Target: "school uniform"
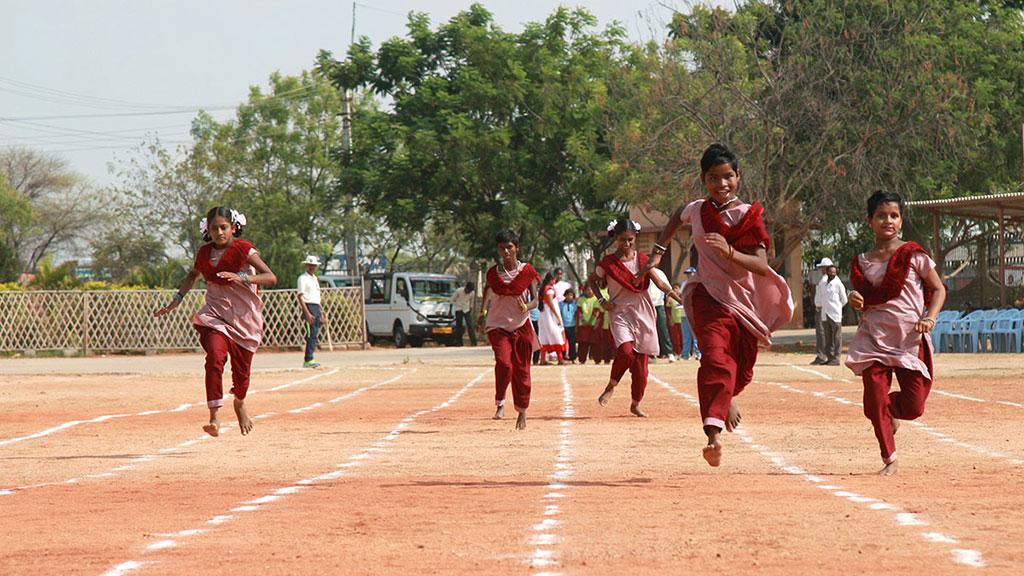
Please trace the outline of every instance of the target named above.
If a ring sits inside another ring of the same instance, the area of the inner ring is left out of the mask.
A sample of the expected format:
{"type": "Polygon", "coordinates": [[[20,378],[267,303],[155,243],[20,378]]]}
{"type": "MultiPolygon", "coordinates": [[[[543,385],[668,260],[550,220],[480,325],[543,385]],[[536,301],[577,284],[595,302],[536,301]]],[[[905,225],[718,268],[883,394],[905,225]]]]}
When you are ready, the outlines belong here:
{"type": "Polygon", "coordinates": [[[519,412],[525,412],[529,406],[531,391],[531,355],[541,348],[528,312],[522,306],[529,298],[529,287],[532,282],[539,279],[539,275],[530,264],[520,262],[516,270],[508,271],[497,264],[487,271],[486,279],[492,294],[485,324],[485,331],[494,353],[495,363],[495,406],[504,406],[508,387],[511,383],[514,407],[519,412]]]}
{"type": "Polygon", "coordinates": [[[887,262],[870,262],[862,254],[855,257],[851,272],[852,287],[865,296],[866,306],[856,333],[850,344],[845,365],[862,378],[864,389],[863,403],[865,416],[871,420],[884,463],[889,464],[897,459],[890,415],[901,420],[914,420],[922,414],[933,381],[932,346],[930,335],[916,332],[913,327],[925,313],[930,294],[922,281],[935,267],[935,263],[919,245],[908,241],[897,250],[887,262]],[[893,372],[899,381],[901,390],[890,392],[893,372]]]}
{"type": "Polygon", "coordinates": [[[243,282],[233,282],[217,277],[218,272],[246,272],[252,276],[257,272],[247,261],[249,256],[258,252],[249,241],[235,239],[224,249],[218,249],[210,242],[199,249],[193,267],[203,275],[207,283],[205,304],[192,315],[191,322],[199,333],[201,345],[206,352],[205,375],[207,407],[219,407],[223,405],[223,369],[229,357],[231,362],[232,386],[230,391],[236,399],[243,400],[246,396],[250,381],[250,371],[252,359],[261,342],[263,331],[262,303],[255,285],[243,282]]]}
{"type": "Polygon", "coordinates": [[[610,381],[617,384],[628,368],[631,375],[631,395],[634,403],[639,403],[644,395],[648,377],[648,356],[659,354],[659,339],[657,331],[657,315],[648,291],[650,279],[646,277],[640,289],[633,285],[633,280],[646,261],[647,256],[638,251],[633,258],[626,262],[621,261],[617,255],[611,254],[602,259],[595,270],[596,275],[607,282],[609,295],[608,300],[614,303],[614,309],[607,312],[609,319],[609,329],[612,337],[615,354],[611,370],[610,381]]]}
{"type": "Polygon", "coordinates": [[[732,398],[742,392],[752,379],[759,345],[770,346],[772,332],[791,320],[794,306],[788,286],[783,278],[771,269],[764,277],[754,274],[723,256],[700,239],[709,232],[721,233],[736,251],[768,247],[769,240],[762,218],[763,209],[759,205],[737,202],[720,212],[706,198],[688,204],[680,214],[681,220],[691,224],[700,265],[683,288],[683,295],[686,317],[694,334],[699,334],[701,353],[697,379],[702,425],[724,428],[732,398]]]}

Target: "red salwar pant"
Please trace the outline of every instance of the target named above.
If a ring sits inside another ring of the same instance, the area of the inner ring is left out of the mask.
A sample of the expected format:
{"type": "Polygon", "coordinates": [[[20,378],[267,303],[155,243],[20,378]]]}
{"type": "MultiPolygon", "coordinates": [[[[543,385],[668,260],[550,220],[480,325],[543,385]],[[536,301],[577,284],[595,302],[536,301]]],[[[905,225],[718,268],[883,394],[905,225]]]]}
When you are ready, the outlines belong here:
{"type": "Polygon", "coordinates": [[[635,351],[633,347],[634,342],[630,341],[622,344],[618,347],[611,368],[610,380],[617,384],[628,368],[631,376],[631,397],[634,404],[639,404],[643,398],[649,374],[648,355],[635,351]]]}
{"type": "MultiPolygon", "coordinates": [[[[682,337],[682,323],[671,323],[669,327],[670,338],[672,343],[673,352],[677,357],[681,357],[683,348],[682,337]]],[[[682,321],[686,321],[685,317],[682,321]]]]}
{"type": "MultiPolygon", "coordinates": [[[[926,400],[932,385],[932,379],[925,377],[922,373],[901,367],[888,366],[876,362],[861,372],[864,388],[863,403],[865,416],[871,421],[880,449],[883,462],[889,464],[896,460],[895,444],[890,415],[901,420],[914,420],[923,414],[926,400]],[[894,371],[900,386],[900,390],[890,392],[892,378],[894,371]]],[[[932,356],[930,348],[922,336],[917,355],[926,365],[930,374],[933,374],[932,356]]]]}
{"type": "Polygon", "coordinates": [[[729,408],[733,398],[741,393],[752,379],[758,350],[756,337],[741,325],[727,308],[712,297],[700,283],[691,295],[691,301],[694,326],[701,339],[701,355],[697,378],[697,383],[701,417],[704,426],[712,426],[724,429],[729,408]]]}
{"type": "Polygon", "coordinates": [[[232,384],[231,393],[236,399],[245,400],[250,382],[250,374],[251,364],[254,353],[239,346],[225,334],[216,330],[204,326],[194,325],[200,336],[200,343],[206,353],[205,372],[205,383],[207,403],[208,408],[223,406],[223,373],[226,362],[230,357],[232,384]]]}
{"type": "Polygon", "coordinates": [[[519,412],[524,412],[529,408],[531,389],[531,376],[530,372],[533,349],[534,335],[531,324],[527,322],[513,332],[498,328],[488,330],[487,336],[493,350],[495,362],[495,406],[504,406],[507,388],[511,382],[514,408],[519,412]]]}

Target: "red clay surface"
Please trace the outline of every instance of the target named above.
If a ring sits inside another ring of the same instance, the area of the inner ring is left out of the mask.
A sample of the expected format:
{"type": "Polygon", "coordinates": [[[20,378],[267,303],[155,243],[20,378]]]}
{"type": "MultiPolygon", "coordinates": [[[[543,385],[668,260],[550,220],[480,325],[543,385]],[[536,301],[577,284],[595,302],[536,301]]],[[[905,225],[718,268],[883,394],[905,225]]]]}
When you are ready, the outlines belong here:
{"type": "MultiPolygon", "coordinates": [[[[290,369],[300,355],[258,353],[249,405],[256,429],[244,438],[231,426],[218,439],[205,436],[201,355],[93,359],[0,360],[0,574],[704,574],[1024,574],[1024,442],[1017,426],[1024,416],[1021,354],[936,356],[937,383],[921,420],[904,424],[896,438],[901,470],[891,479],[874,476],[881,463],[870,425],[860,412],[860,382],[844,367],[809,367],[810,355],[762,353],[753,383],[739,399],[745,419],[739,433],[727,435],[722,467],[712,470],[699,455],[704,441],[694,403],[696,362],[655,363],[644,406],[651,419],[628,416],[628,386],[623,386],[604,409],[595,402],[607,379],[608,366],[533,367],[534,390],[527,431],[514,432],[514,414],[493,422],[493,377],[488,348],[349,352],[323,356],[321,370],[290,369]]],[[[235,423],[229,406],[222,414],[225,427],[235,423]]]]}

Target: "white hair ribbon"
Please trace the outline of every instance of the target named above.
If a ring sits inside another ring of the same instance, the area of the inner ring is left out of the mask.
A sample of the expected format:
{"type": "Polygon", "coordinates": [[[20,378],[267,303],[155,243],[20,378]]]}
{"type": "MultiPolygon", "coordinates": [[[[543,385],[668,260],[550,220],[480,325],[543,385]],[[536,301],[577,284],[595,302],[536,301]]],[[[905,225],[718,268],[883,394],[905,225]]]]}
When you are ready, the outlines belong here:
{"type": "Polygon", "coordinates": [[[233,209],[232,208],[231,215],[232,223],[238,226],[247,226],[247,221],[245,215],[233,209]]]}

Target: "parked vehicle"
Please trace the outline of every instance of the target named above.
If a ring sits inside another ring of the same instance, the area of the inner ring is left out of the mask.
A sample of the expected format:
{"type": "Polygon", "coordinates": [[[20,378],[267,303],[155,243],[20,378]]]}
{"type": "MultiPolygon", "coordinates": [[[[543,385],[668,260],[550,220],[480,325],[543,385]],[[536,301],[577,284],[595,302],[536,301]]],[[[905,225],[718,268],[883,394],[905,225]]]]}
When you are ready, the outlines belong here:
{"type": "Polygon", "coordinates": [[[390,337],[397,348],[421,346],[426,339],[434,340],[450,345],[454,343],[454,319],[450,314],[450,298],[459,285],[456,276],[429,273],[401,272],[403,273],[369,274],[364,277],[364,287],[365,309],[368,338],[381,337],[390,337]]]}
{"type": "Polygon", "coordinates": [[[350,275],[326,274],[318,276],[322,288],[356,287],[360,286],[362,282],[362,277],[350,275]]]}

